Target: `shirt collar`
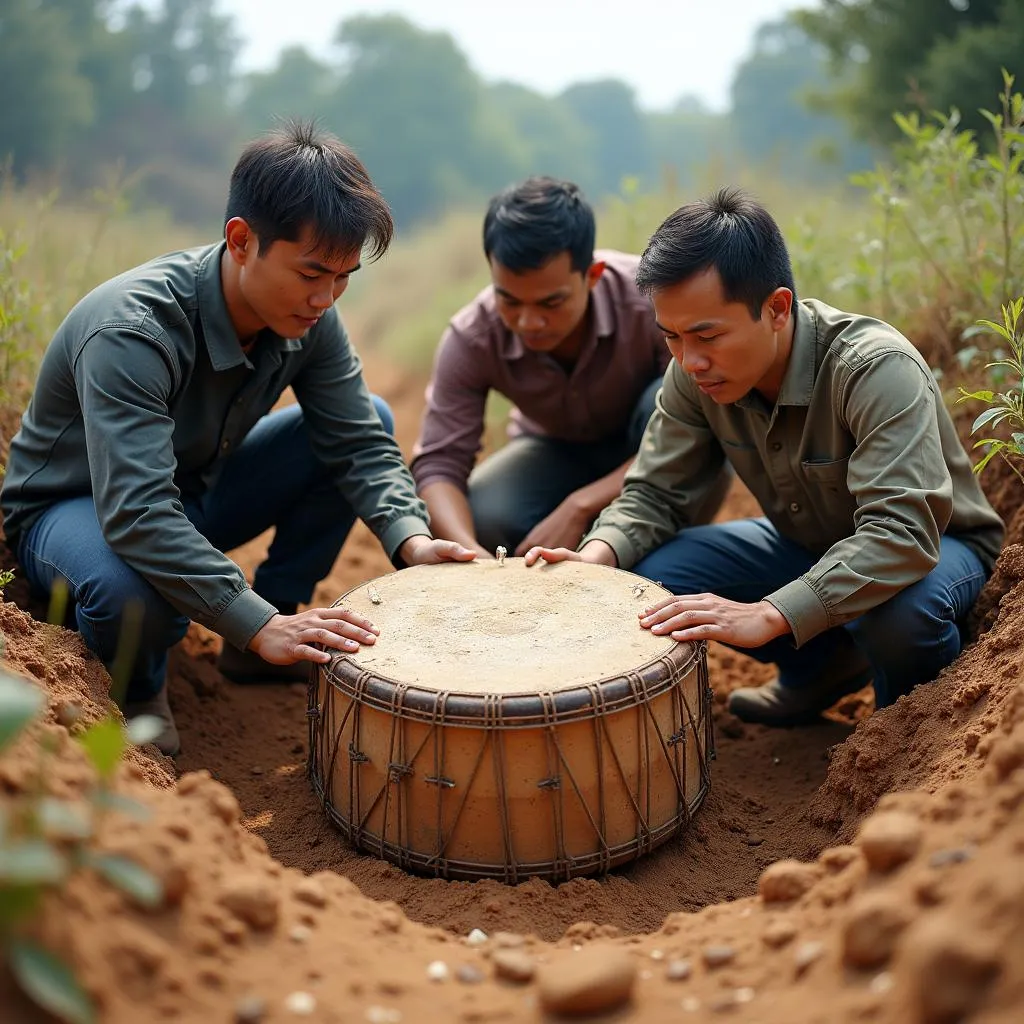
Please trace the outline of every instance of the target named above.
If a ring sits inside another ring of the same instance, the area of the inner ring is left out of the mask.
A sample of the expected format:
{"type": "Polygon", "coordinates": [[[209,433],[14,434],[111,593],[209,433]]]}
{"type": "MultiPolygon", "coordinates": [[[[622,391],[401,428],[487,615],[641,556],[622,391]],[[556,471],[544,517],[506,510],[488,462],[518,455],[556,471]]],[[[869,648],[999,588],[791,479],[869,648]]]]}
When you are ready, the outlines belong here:
{"type": "MultiPolygon", "coordinates": [[[[587,313],[594,312],[590,319],[589,328],[580,350],[580,355],[592,348],[598,339],[612,336],[615,331],[615,318],[612,300],[602,276],[591,290],[587,313]]],[[[502,349],[503,357],[508,360],[520,359],[529,352],[518,335],[501,325],[504,338],[502,349]]]]}
{"type": "MultiPolygon", "coordinates": [[[[205,341],[214,371],[220,371],[246,364],[248,360],[229,314],[224,296],[221,274],[222,257],[227,243],[222,241],[209,250],[200,263],[197,288],[199,312],[205,341]]],[[[270,348],[279,361],[281,352],[301,350],[304,346],[301,338],[286,339],[270,334],[278,343],[270,348]]]]}
{"type": "Polygon", "coordinates": [[[793,308],[795,320],[793,337],[788,364],[780,389],[776,405],[803,406],[809,405],[813,394],[816,370],[816,352],[817,324],[813,314],[803,303],[796,301],[793,308]]]}

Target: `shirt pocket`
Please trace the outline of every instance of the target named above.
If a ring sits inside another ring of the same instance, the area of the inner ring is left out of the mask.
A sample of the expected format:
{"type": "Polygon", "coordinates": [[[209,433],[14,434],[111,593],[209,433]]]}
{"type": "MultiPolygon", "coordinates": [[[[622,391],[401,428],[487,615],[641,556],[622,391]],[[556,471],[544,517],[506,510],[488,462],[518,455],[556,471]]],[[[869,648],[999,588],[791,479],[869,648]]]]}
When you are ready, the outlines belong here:
{"type": "Polygon", "coordinates": [[[848,486],[849,457],[837,460],[819,461],[805,461],[800,464],[807,503],[815,510],[825,544],[830,544],[843,537],[851,535],[855,528],[856,501],[848,486]]]}

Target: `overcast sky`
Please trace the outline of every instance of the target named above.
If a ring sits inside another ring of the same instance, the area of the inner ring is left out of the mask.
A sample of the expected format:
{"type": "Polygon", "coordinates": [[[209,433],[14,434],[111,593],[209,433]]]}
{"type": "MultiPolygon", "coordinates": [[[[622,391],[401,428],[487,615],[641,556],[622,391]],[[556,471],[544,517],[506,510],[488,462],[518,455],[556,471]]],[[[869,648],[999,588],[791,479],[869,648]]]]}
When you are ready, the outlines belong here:
{"type": "Polygon", "coordinates": [[[231,15],[246,44],[238,58],[241,70],[271,67],[281,47],[299,43],[318,55],[326,55],[338,24],[353,13],[399,12],[423,28],[448,30],[479,75],[488,80],[509,79],[550,94],[573,82],[606,77],[616,77],[633,85],[642,107],[664,109],[685,93],[699,96],[714,109],[726,108],[732,73],[750,49],[756,26],[798,6],[814,6],[813,0],[505,0],[501,3],[481,0],[218,0],[220,11],[231,15]]]}

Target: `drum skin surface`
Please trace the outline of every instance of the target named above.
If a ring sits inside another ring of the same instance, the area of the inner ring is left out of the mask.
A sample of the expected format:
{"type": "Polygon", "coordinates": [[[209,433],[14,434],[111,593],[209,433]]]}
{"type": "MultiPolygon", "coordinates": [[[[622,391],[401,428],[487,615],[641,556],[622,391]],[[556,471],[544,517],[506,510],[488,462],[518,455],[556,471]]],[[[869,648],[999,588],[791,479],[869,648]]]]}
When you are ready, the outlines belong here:
{"type": "Polygon", "coordinates": [[[347,592],[335,603],[369,617],[381,630],[376,643],[319,666],[309,688],[310,776],[326,814],[358,848],[418,873],[461,879],[496,878],[513,884],[533,876],[556,880],[603,872],[636,858],[684,829],[709,790],[713,740],[704,644],[677,643],[639,628],[638,612],[670,594],[652,581],[621,570],[575,562],[526,567],[521,558],[413,567],[378,578],[347,592]]]}

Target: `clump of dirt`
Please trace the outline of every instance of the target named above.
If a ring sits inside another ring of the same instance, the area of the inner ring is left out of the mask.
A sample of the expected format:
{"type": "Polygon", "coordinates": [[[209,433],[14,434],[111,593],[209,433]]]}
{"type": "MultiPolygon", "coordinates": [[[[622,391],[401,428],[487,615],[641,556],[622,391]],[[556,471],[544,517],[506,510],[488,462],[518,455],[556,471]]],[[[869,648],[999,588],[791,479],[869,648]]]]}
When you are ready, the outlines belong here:
{"type": "MultiPolygon", "coordinates": [[[[794,1021],[1010,1021],[1024,1004],[1024,718],[1024,549],[1018,521],[978,609],[978,640],[941,677],[874,715],[868,693],[850,697],[817,727],[779,732],[741,724],[723,711],[728,690],[765,679],[771,670],[722,647],[709,651],[718,740],[710,798],[687,833],[624,871],[558,886],[532,881],[515,887],[421,879],[352,851],[327,824],[306,779],[305,689],[229,685],[215,669],[219,639],[196,626],[171,658],[171,696],[185,746],[174,785],[167,760],[136,751],[120,771],[119,788],[153,807],[148,822],[110,817],[100,845],[136,858],[165,882],[164,905],[145,911],[85,872],[43,908],[37,935],[69,960],[110,1021],[288,1020],[425,1022],[555,1019],[556,1012],[626,1006],[618,1018],[650,1022],[731,1014],[772,1024],[794,1021]]],[[[106,676],[75,635],[37,622],[9,603],[0,608],[10,667],[36,679],[50,699],[46,729],[59,737],[56,772],[64,789],[86,786],[90,772],[62,722],[65,703],[79,705],[85,722],[107,712],[106,676]]],[[[320,603],[389,568],[375,540],[358,529],[314,600],[320,603]]],[[[400,440],[410,441],[419,412],[418,394],[404,382],[394,393],[400,440]]],[[[16,1022],[41,1019],[0,974],[0,1003],[16,1022]]],[[[27,784],[17,756],[0,761],[0,803],[27,784]]],[[[266,537],[234,555],[250,569],[266,549],[266,537]]],[[[736,491],[724,514],[751,514],[749,495],[736,491]]]]}

